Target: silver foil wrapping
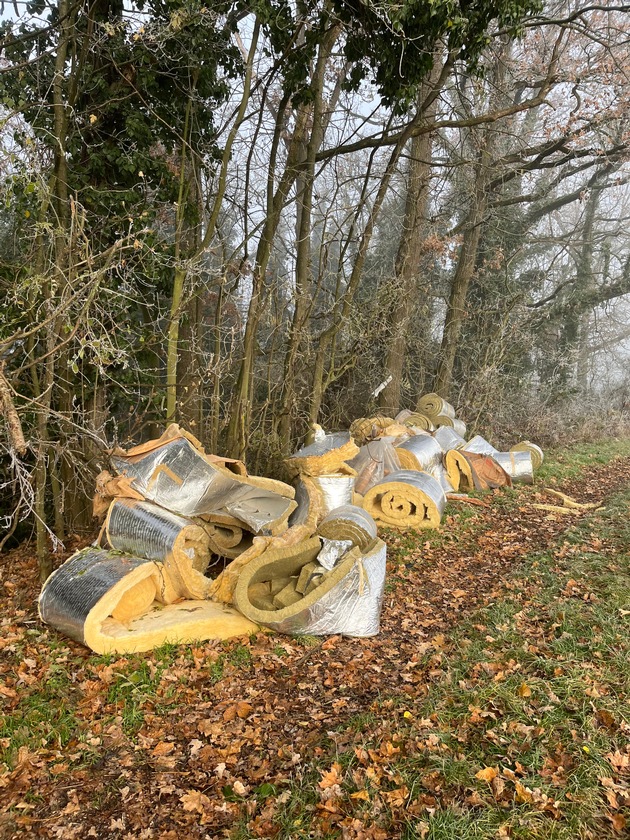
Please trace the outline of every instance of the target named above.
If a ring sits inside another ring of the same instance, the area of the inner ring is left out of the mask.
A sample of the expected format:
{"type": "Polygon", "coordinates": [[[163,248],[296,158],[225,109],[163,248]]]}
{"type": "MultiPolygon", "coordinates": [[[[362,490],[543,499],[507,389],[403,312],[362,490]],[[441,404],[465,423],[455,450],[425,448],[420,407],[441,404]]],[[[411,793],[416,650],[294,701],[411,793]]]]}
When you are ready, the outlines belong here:
{"type": "Polygon", "coordinates": [[[461,446],[462,451],[467,452],[484,455],[490,455],[494,456],[498,451],[496,448],[480,435],[477,435],[472,438],[462,447],[461,446]]]}
{"type": "Polygon", "coordinates": [[[118,499],[113,502],[108,515],[106,532],[109,545],[114,549],[151,560],[163,561],[171,553],[176,540],[182,530],[193,523],[188,519],[165,510],[152,503],[125,499],[118,499]]]}
{"type": "Polygon", "coordinates": [[[433,434],[434,439],[439,443],[445,453],[446,452],[452,449],[461,449],[465,444],[465,439],[452,428],[445,426],[440,426],[433,434]]]}
{"type": "Polygon", "coordinates": [[[295,484],[295,501],[297,505],[296,509],[292,512],[289,518],[288,523],[290,527],[305,524],[308,519],[310,511],[310,498],[304,482],[299,478],[295,484]]]}
{"type": "Polygon", "coordinates": [[[435,469],[432,473],[433,477],[437,479],[441,487],[445,494],[452,493],[454,492],[454,488],[451,483],[449,479],[447,471],[442,465],[435,469]]]}
{"type": "Polygon", "coordinates": [[[517,451],[515,452],[498,452],[491,456],[510,476],[513,483],[533,484],[533,467],[531,453],[526,451],[517,451]]]}
{"type": "Polygon", "coordinates": [[[354,544],[364,547],[370,544],[377,536],[377,526],[372,516],[362,508],[355,505],[344,505],[336,508],[326,515],[319,525],[318,532],[325,537],[334,534],[335,539],[351,539],[354,544]]]}
{"type": "Polygon", "coordinates": [[[176,513],[190,517],[206,514],[229,514],[245,524],[254,533],[262,533],[294,506],[293,501],[278,494],[242,483],[221,471],[208,462],[186,438],[177,438],[140,457],[136,456],[132,458],[112,457],[112,464],[119,473],[133,479],[133,487],[149,500],[176,513]]]}
{"type": "Polygon", "coordinates": [[[137,567],[146,564],[146,559],[111,553],[103,549],[90,547],[72,556],[47,579],[40,594],[38,608],[41,620],[78,642],[85,644],[84,631],[85,622],[93,607],[122,579],[137,567]]]}
{"type": "Polygon", "coordinates": [[[463,438],[465,438],[466,433],[467,429],[466,425],[461,419],[457,418],[453,418],[453,430],[463,438]]]}
{"type": "Polygon", "coordinates": [[[405,450],[411,452],[419,464],[419,468],[427,472],[431,473],[442,464],[443,451],[439,442],[433,437],[429,435],[416,435],[407,440],[396,448],[405,450]]]}
{"type": "Polygon", "coordinates": [[[352,504],[355,476],[351,476],[340,474],[333,474],[314,477],[312,479],[321,492],[323,501],[323,511],[324,515],[337,508],[344,505],[352,504]]]}
{"type": "Polygon", "coordinates": [[[349,549],[353,547],[352,540],[333,540],[322,538],[322,548],[317,557],[317,562],[327,570],[332,570],[337,563],[349,549]]]}
{"type": "Polygon", "coordinates": [[[410,470],[401,470],[390,475],[373,486],[377,488],[390,482],[403,482],[411,485],[420,490],[433,501],[441,517],[443,515],[447,501],[445,493],[437,479],[427,473],[410,470]]]}
{"type": "Polygon", "coordinates": [[[378,634],[380,627],[380,617],[382,605],[386,565],[386,545],[379,540],[374,548],[355,562],[348,574],[309,608],[279,622],[268,621],[267,626],[278,632],[288,634],[330,635],[337,634],[355,637],[370,637],[378,634]]]}

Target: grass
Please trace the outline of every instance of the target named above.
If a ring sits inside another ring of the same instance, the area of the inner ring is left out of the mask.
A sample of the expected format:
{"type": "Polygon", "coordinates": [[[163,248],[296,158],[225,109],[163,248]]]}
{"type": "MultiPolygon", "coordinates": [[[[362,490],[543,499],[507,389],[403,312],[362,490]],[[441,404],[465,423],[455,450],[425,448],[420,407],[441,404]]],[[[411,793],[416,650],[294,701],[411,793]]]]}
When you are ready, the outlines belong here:
{"type": "MultiPolygon", "coordinates": [[[[344,724],[343,731],[355,746],[346,752],[326,755],[301,781],[296,781],[276,816],[277,838],[342,837],[342,825],[365,829],[367,836],[438,840],[489,840],[502,837],[517,840],[598,840],[624,837],[630,820],[629,768],[615,765],[615,755],[623,765],[630,728],[630,516],[630,489],[613,497],[602,511],[590,514],[570,526],[549,550],[526,556],[510,584],[509,594],[458,626],[439,662],[443,676],[431,684],[425,697],[383,700],[344,724]],[[322,815],[318,784],[333,759],[341,769],[336,813],[322,815]],[[381,759],[379,751],[385,743],[394,745],[389,759],[381,759]],[[617,784],[618,796],[608,801],[606,784],[617,784]],[[362,764],[356,758],[359,745],[371,757],[362,764]]],[[[579,463],[609,460],[612,447],[587,447],[579,463]]],[[[547,466],[547,479],[570,477],[576,471],[561,460],[559,466],[547,466]]],[[[405,553],[409,536],[399,540],[395,550],[405,553]]],[[[234,836],[247,837],[242,825],[234,836]]],[[[463,517],[474,528],[475,516],[463,517]]]]}

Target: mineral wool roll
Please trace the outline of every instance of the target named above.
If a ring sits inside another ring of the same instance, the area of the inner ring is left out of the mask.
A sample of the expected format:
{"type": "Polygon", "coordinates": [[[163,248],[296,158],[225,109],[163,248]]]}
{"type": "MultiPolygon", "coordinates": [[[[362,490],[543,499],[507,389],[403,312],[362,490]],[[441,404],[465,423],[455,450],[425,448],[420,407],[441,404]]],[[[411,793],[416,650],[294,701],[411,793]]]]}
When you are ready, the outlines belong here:
{"type": "Polygon", "coordinates": [[[333,510],[326,515],[318,527],[318,535],[330,540],[351,540],[353,545],[365,550],[377,536],[377,526],[372,516],[365,509],[352,505],[344,505],[333,510]]]}
{"type": "Polygon", "coordinates": [[[389,476],[376,484],[364,495],[364,507],[378,523],[391,527],[402,529],[413,528],[438,528],[446,503],[446,497],[439,482],[431,476],[425,473],[406,470],[401,470],[389,476]]]}
{"type": "Polygon", "coordinates": [[[544,453],[540,446],[529,441],[524,441],[515,445],[510,448],[510,452],[526,451],[530,452],[532,458],[532,462],[534,470],[538,470],[544,461],[544,453]]]}
{"type": "Polygon", "coordinates": [[[472,438],[462,447],[462,451],[486,455],[493,455],[499,451],[496,448],[480,435],[477,435],[472,438]]]}
{"type": "Polygon", "coordinates": [[[73,639],[94,649],[94,642],[100,633],[100,622],[116,613],[118,620],[127,621],[146,612],[151,606],[159,590],[161,569],[157,564],[144,558],[112,553],[100,548],[87,548],[73,555],[47,579],[40,595],[38,607],[41,619],[73,639]]]}
{"type": "Polygon", "coordinates": [[[472,468],[466,456],[465,452],[453,449],[448,451],[445,456],[445,467],[449,480],[453,487],[454,491],[462,491],[466,492],[475,489],[473,474],[472,468]]]}
{"type": "Polygon", "coordinates": [[[418,403],[418,411],[427,415],[432,418],[438,415],[447,415],[453,419],[455,416],[455,408],[448,402],[435,393],[430,393],[423,396],[418,403]]]}
{"type": "Polygon", "coordinates": [[[87,646],[97,653],[119,653],[147,651],[167,642],[177,643],[214,638],[219,639],[256,632],[257,626],[235,611],[221,605],[193,600],[187,600],[164,606],[155,601],[162,587],[164,571],[161,563],[91,547],[75,554],[50,576],[44,585],[39,600],[39,612],[41,619],[69,637],[87,646]]]}
{"type": "Polygon", "coordinates": [[[453,429],[445,426],[442,426],[436,430],[433,434],[434,439],[439,443],[445,453],[446,452],[452,449],[461,449],[465,444],[465,439],[453,429]]]}
{"type": "Polygon", "coordinates": [[[114,549],[135,556],[162,562],[165,575],[169,584],[156,598],[164,603],[169,603],[179,598],[206,598],[210,581],[204,575],[210,560],[210,540],[204,529],[186,518],[170,512],[152,503],[119,498],[112,503],[106,521],[106,532],[108,544],[114,549]]]}
{"type": "Polygon", "coordinates": [[[436,427],[431,418],[430,418],[424,414],[417,412],[410,413],[403,422],[408,427],[413,428],[417,428],[421,430],[430,432],[434,431],[436,427]]]}
{"type": "Polygon", "coordinates": [[[396,447],[397,452],[403,469],[412,469],[430,472],[442,464],[443,450],[439,443],[434,437],[422,435],[416,435],[396,447]]]}
{"type": "Polygon", "coordinates": [[[462,420],[458,418],[453,418],[453,430],[463,438],[465,438],[467,430],[466,424],[462,420]]]}
{"type": "Polygon", "coordinates": [[[533,469],[532,456],[530,451],[511,451],[509,452],[501,452],[495,453],[492,457],[511,478],[514,483],[518,483],[533,484],[533,469]]]}

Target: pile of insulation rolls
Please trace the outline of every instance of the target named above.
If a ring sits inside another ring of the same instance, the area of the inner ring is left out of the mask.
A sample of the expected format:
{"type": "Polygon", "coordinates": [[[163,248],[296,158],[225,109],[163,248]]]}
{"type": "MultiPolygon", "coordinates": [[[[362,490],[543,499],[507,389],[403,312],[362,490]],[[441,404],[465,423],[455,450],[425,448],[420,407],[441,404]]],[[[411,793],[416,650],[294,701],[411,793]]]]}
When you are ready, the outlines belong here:
{"type": "Polygon", "coordinates": [[[378,416],[357,418],[348,430],[329,434],[316,425],[309,441],[285,460],[285,481],[250,475],[244,462],[207,453],[196,438],[173,423],[160,438],[110,453],[111,470],[97,476],[94,512],[103,522],[97,543],[69,558],[44,584],[38,603],[41,619],[98,653],[144,651],[165,643],[221,639],[269,628],[275,632],[369,636],[379,632],[387,548],[377,532],[384,527],[403,531],[440,528],[448,501],[468,492],[531,482],[544,457],[540,447],[525,439],[502,451],[478,434],[468,438],[466,425],[449,402],[433,393],[419,398],[414,410],[404,410],[395,417],[378,416]]]}

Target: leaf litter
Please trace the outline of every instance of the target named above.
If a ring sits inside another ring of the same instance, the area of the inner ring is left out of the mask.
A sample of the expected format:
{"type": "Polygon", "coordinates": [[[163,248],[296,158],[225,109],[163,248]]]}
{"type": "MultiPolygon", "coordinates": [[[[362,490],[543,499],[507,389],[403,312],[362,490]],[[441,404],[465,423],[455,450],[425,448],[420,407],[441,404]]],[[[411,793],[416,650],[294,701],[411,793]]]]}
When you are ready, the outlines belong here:
{"type": "MultiPolygon", "coordinates": [[[[620,574],[623,548],[611,535],[576,533],[582,518],[598,514],[581,507],[573,517],[548,517],[531,506],[544,498],[544,491],[535,487],[483,497],[488,507],[456,507],[436,534],[387,534],[389,561],[381,634],[373,639],[294,639],[263,633],[244,640],[164,648],[144,656],[98,657],[38,623],[35,605],[38,589],[30,546],[22,546],[3,557],[0,582],[6,596],[0,641],[1,766],[0,836],[45,838],[330,837],[382,840],[398,837],[450,837],[451,826],[477,820],[476,837],[547,837],[544,820],[567,829],[553,837],[621,837],[630,816],[630,728],[620,710],[622,697],[603,672],[597,626],[577,614],[578,636],[567,620],[570,609],[591,612],[600,608],[594,582],[576,572],[578,558],[589,557],[620,574]],[[551,602],[537,597],[553,572],[559,581],[551,602]],[[571,659],[590,644],[594,657],[576,672],[571,659]],[[518,570],[523,560],[548,553],[549,564],[533,559],[524,573],[518,570]],[[577,835],[572,816],[590,813],[577,835]],[[591,781],[581,791],[576,781],[580,773],[591,781]],[[589,705],[587,723],[578,691],[589,705]]],[[[597,505],[628,487],[630,458],[586,468],[581,476],[562,483],[561,491],[582,505],[597,505]]],[[[627,613],[628,602],[616,609],[622,621],[627,613]]]]}

